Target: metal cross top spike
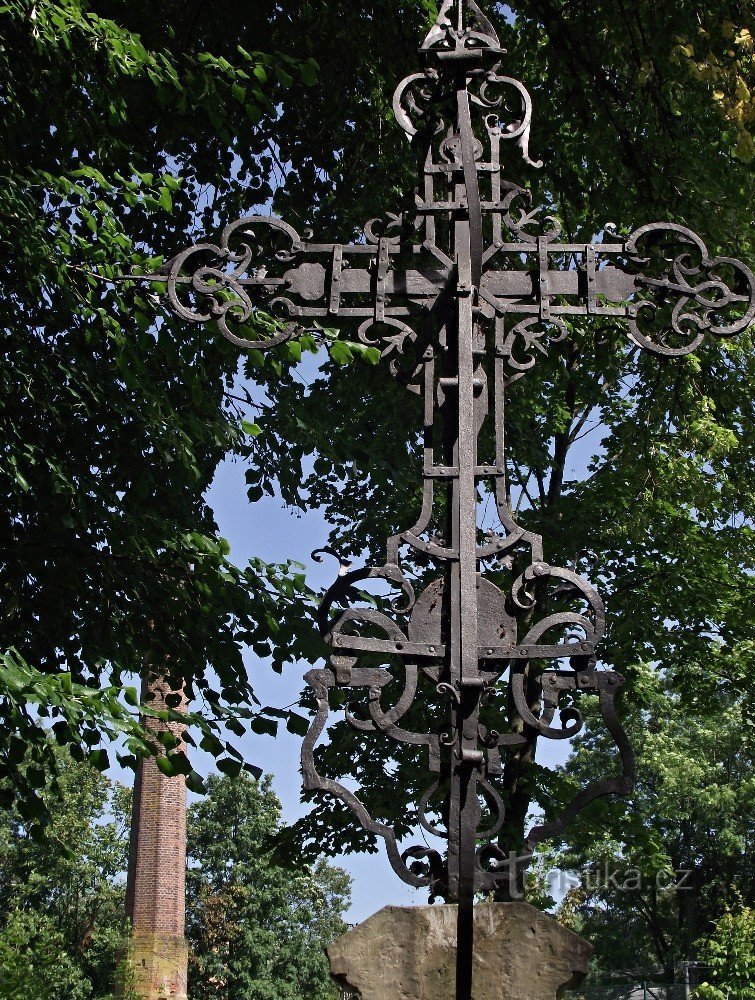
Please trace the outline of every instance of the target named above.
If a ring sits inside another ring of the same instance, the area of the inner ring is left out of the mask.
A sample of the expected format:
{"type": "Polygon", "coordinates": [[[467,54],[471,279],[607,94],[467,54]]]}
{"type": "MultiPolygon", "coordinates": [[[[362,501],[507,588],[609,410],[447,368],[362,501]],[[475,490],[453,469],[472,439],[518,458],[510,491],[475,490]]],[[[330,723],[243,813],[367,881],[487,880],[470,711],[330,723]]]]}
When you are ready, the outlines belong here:
{"type": "Polygon", "coordinates": [[[310,242],[281,220],[254,215],[227,226],[218,242],[193,245],[166,264],[167,298],[174,312],[190,322],[216,322],[224,336],[242,348],[268,349],[319,320],[352,326],[361,342],[379,346],[393,375],[424,397],[423,501],[417,523],[388,539],[384,565],[343,571],[323,599],[319,624],[329,648],[328,663],[306,674],[319,708],[301,751],[305,787],[333,794],[352,810],[366,830],[384,839],[392,867],[403,880],[458,905],[457,998],[471,998],[472,906],[475,893],[496,893],[524,869],[537,843],[558,836],[582,807],[602,795],[629,793],[634,782],[634,757],[613,703],[624,678],[597,663],[606,620],[600,596],[576,571],[547,564],[540,536],[519,527],[507,502],[503,415],[505,388],[535,367],[537,356],[569,334],[563,318],[585,316],[622,318],[633,343],[660,356],[680,356],[695,350],[706,334],[724,338],[748,329],[755,316],[755,277],[746,265],[727,257],[710,258],[704,243],[686,227],[665,223],[644,225],[626,239],[610,233],[603,243],[562,243],[560,223],[531,209],[529,191],[502,177],[501,145],[515,145],[529,166],[530,96],[521,82],[501,72],[502,49],[493,26],[472,0],[447,0],[420,50],[425,67],[399,84],[393,100],[397,120],[424,159],[412,215],[367,223],[362,241],[345,245],[310,242]],[[618,772],[585,787],[553,822],[530,829],[522,854],[511,858],[496,842],[506,822],[505,797],[498,786],[508,760],[535,738],[568,739],[583,727],[576,703],[581,692],[597,694],[602,718],[617,747],[618,772]],[[346,721],[365,738],[409,745],[428,773],[427,789],[417,804],[417,822],[440,846],[399,847],[394,829],[371,816],[361,799],[340,781],[318,774],[314,751],[330,713],[330,695],[341,688],[355,693],[346,707],[346,721]],[[267,339],[247,340],[240,334],[257,309],[282,319],[281,331],[267,339]],[[478,527],[478,486],[482,485],[493,495],[502,530],[485,534],[478,527]],[[399,601],[368,603],[356,587],[369,579],[397,592],[399,601]],[[435,714],[423,730],[413,724],[431,709],[435,714]]]}

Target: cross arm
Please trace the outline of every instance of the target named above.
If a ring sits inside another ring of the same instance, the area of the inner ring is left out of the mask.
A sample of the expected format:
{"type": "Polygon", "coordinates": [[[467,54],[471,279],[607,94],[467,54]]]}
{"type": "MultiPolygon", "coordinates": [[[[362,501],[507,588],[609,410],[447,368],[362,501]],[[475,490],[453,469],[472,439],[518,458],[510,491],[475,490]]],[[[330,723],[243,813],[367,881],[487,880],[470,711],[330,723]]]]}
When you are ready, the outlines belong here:
{"type": "MultiPolygon", "coordinates": [[[[415,337],[417,322],[438,306],[442,292],[456,280],[452,260],[428,242],[409,244],[389,228],[400,229],[401,219],[394,218],[382,236],[368,223],[362,243],[316,243],[300,237],[294,228],[276,217],[248,216],[225,227],[217,243],[201,241],[185,249],[149,278],[166,282],[166,303],[177,316],[196,324],[215,322],[222,335],[241,348],[270,349],[316,323],[357,326],[359,338],[368,342],[371,327],[383,327],[384,353],[389,353],[403,336],[415,337]],[[268,332],[253,340],[243,336],[243,327],[258,314],[275,319],[268,332]]],[[[542,349],[543,325],[555,327],[565,336],[564,317],[591,316],[625,319],[630,338],[640,347],[660,356],[680,356],[697,349],[705,336],[730,337],[749,328],[755,319],[755,277],[748,265],[729,256],[712,256],[699,236],[686,227],[670,223],[650,223],[623,239],[592,243],[560,242],[558,226],[537,237],[519,227],[512,242],[497,239],[485,252],[479,290],[480,314],[515,319],[508,323],[507,352],[515,368],[532,367],[531,347],[542,349]],[[527,356],[524,362],[514,360],[517,348],[527,356]]]]}
{"type": "Polygon", "coordinates": [[[453,272],[452,263],[440,251],[402,245],[398,236],[376,236],[370,223],[365,228],[364,243],[315,243],[301,237],[287,222],[269,216],[249,216],[226,226],[217,242],[201,241],[176,254],[158,273],[146,277],[166,284],[165,303],[180,319],[197,324],[215,323],[224,337],[241,348],[264,350],[281,343],[317,322],[335,325],[350,321],[359,325],[359,337],[365,341],[371,325],[379,324],[413,334],[407,324],[416,316],[430,312],[453,272]],[[243,327],[260,314],[275,320],[269,334],[252,340],[242,335],[243,327]]]}
{"type": "Polygon", "coordinates": [[[513,358],[516,339],[529,357],[524,365],[532,367],[531,347],[542,349],[543,327],[549,324],[559,329],[558,340],[567,334],[562,317],[591,316],[626,319],[630,338],[640,347],[662,357],[682,356],[695,350],[707,334],[717,338],[729,338],[750,328],[755,320],[755,276],[748,265],[732,257],[711,255],[702,239],[685,226],[669,223],[650,223],[639,228],[627,238],[606,242],[583,244],[558,242],[559,229],[540,237],[519,231],[520,241],[494,245],[487,253],[480,291],[483,309],[491,317],[517,317],[507,328],[508,355],[513,358]]]}

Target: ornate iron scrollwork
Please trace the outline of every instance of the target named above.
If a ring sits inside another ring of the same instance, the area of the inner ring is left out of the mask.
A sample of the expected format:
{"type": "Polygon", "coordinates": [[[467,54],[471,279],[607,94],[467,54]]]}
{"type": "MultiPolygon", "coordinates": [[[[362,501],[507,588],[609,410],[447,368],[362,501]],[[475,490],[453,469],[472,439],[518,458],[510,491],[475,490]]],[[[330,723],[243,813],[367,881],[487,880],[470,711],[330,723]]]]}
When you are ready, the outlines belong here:
{"type": "Polygon", "coordinates": [[[550,345],[569,336],[568,317],[608,317],[625,322],[633,344],[660,356],[679,356],[694,350],[705,336],[730,337],[749,328],[755,317],[755,278],[747,265],[728,257],[711,257],[701,239],[684,227],[668,223],[646,224],[624,239],[607,226],[603,241],[588,244],[565,242],[559,221],[532,208],[529,191],[502,176],[501,144],[514,141],[526,165],[541,166],[528,154],[533,104],[523,83],[501,72],[502,48],[493,26],[473,0],[444,0],[436,23],[420,48],[425,67],[397,85],[393,105],[397,121],[417,150],[422,170],[413,213],[368,222],[358,244],[317,244],[277,219],[252,216],[226,227],[218,244],[200,242],[167,264],[167,301],[176,314],[194,323],[216,322],[223,336],[242,347],[270,348],[320,319],[353,327],[361,341],[379,346],[391,372],[424,399],[423,496],[418,522],[388,539],[384,565],[343,571],[323,599],[319,623],[329,651],[327,663],[307,673],[318,711],[301,749],[305,787],[334,795],[349,807],[366,830],[384,840],[392,866],[403,881],[460,904],[457,997],[471,996],[471,906],[475,892],[493,892],[526,864],[537,843],[559,836],[582,807],[599,796],[629,793],[634,782],[634,756],[615,709],[622,676],[598,664],[606,617],[600,595],[576,570],[548,565],[540,536],[519,527],[507,502],[503,411],[506,386],[530,372],[550,345]],[[505,857],[495,840],[506,822],[506,802],[497,787],[505,757],[534,735],[557,740],[573,737],[583,727],[578,698],[591,692],[617,749],[618,771],[582,789],[556,821],[530,829],[522,855],[505,857]],[[401,851],[393,828],[373,818],[355,791],[317,771],[315,747],[326,726],[333,691],[349,691],[344,717],[355,732],[415,747],[426,763],[429,784],[417,804],[417,825],[446,845],[437,849],[418,843],[401,851]],[[477,486],[485,481],[495,502],[502,530],[482,536],[477,523],[477,486]],[[278,318],[268,338],[246,339],[243,326],[261,310],[278,318]],[[364,603],[359,587],[377,581],[398,596],[394,603],[364,603]],[[441,714],[421,732],[412,727],[411,715],[418,704],[435,706],[441,714]],[[503,725],[510,711],[519,723],[512,729],[503,725]]]}
{"type": "Polygon", "coordinates": [[[672,223],[656,223],[642,226],[626,240],[625,251],[630,262],[644,270],[635,277],[639,294],[631,312],[629,324],[631,338],[641,347],[666,356],[681,356],[692,352],[701,344],[706,334],[721,338],[729,338],[749,328],[755,318],[755,279],[751,270],[741,262],[729,257],[711,258],[703,241],[688,228],[672,223]]]}

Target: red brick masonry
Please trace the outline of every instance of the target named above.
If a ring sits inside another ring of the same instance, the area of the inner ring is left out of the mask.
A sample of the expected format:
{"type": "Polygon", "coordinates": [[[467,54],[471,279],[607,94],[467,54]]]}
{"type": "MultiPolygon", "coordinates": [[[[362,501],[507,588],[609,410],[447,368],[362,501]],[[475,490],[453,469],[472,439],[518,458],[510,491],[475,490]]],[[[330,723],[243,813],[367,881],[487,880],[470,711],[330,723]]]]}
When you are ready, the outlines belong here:
{"type": "MultiPolygon", "coordinates": [[[[152,758],[139,763],[135,779],[126,902],[126,913],[131,922],[132,934],[127,961],[133,974],[127,977],[141,1000],[165,999],[186,1000],[187,946],[185,940],[186,782],[182,776],[168,778],[159,771],[152,758]]],[[[157,708],[165,707],[165,696],[172,692],[163,680],[158,679],[144,686],[147,703],[157,708]]],[[[170,724],[170,728],[179,739],[183,733],[180,724],[170,724]]],[[[148,728],[164,728],[164,724],[147,719],[148,728]]]]}

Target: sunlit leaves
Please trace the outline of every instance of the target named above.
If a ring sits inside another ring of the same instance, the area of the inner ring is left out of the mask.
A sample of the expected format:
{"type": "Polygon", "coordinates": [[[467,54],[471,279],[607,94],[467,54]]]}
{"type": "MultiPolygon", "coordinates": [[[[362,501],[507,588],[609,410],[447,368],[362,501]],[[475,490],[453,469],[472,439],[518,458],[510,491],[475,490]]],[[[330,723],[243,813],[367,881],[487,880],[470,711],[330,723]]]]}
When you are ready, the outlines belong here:
{"type": "Polygon", "coordinates": [[[729,996],[750,1000],[755,996],[755,910],[738,900],[717,919],[712,933],[699,942],[701,956],[706,967],[703,984],[697,989],[701,1000],[728,1000],[729,996]]]}
{"type": "Polygon", "coordinates": [[[209,778],[207,799],[190,807],[188,821],[187,934],[192,946],[188,989],[196,1000],[251,1000],[281,990],[293,1000],[331,1000],[336,994],[324,955],[324,945],[345,931],[342,916],[350,891],[346,874],[322,862],[311,868],[303,864],[295,846],[284,860],[276,850],[281,808],[266,779],[257,784],[243,775],[236,777],[231,766],[222,768],[227,776],[209,778]]]}
{"type": "Polygon", "coordinates": [[[131,797],[124,787],[111,783],[90,765],[73,763],[67,753],[52,748],[60,794],[45,840],[30,837],[28,823],[13,806],[0,806],[0,997],[16,1000],[45,1000],[58,995],[77,1000],[90,1000],[113,994],[117,952],[124,938],[124,878],[128,855],[128,826],[131,797]]]}

